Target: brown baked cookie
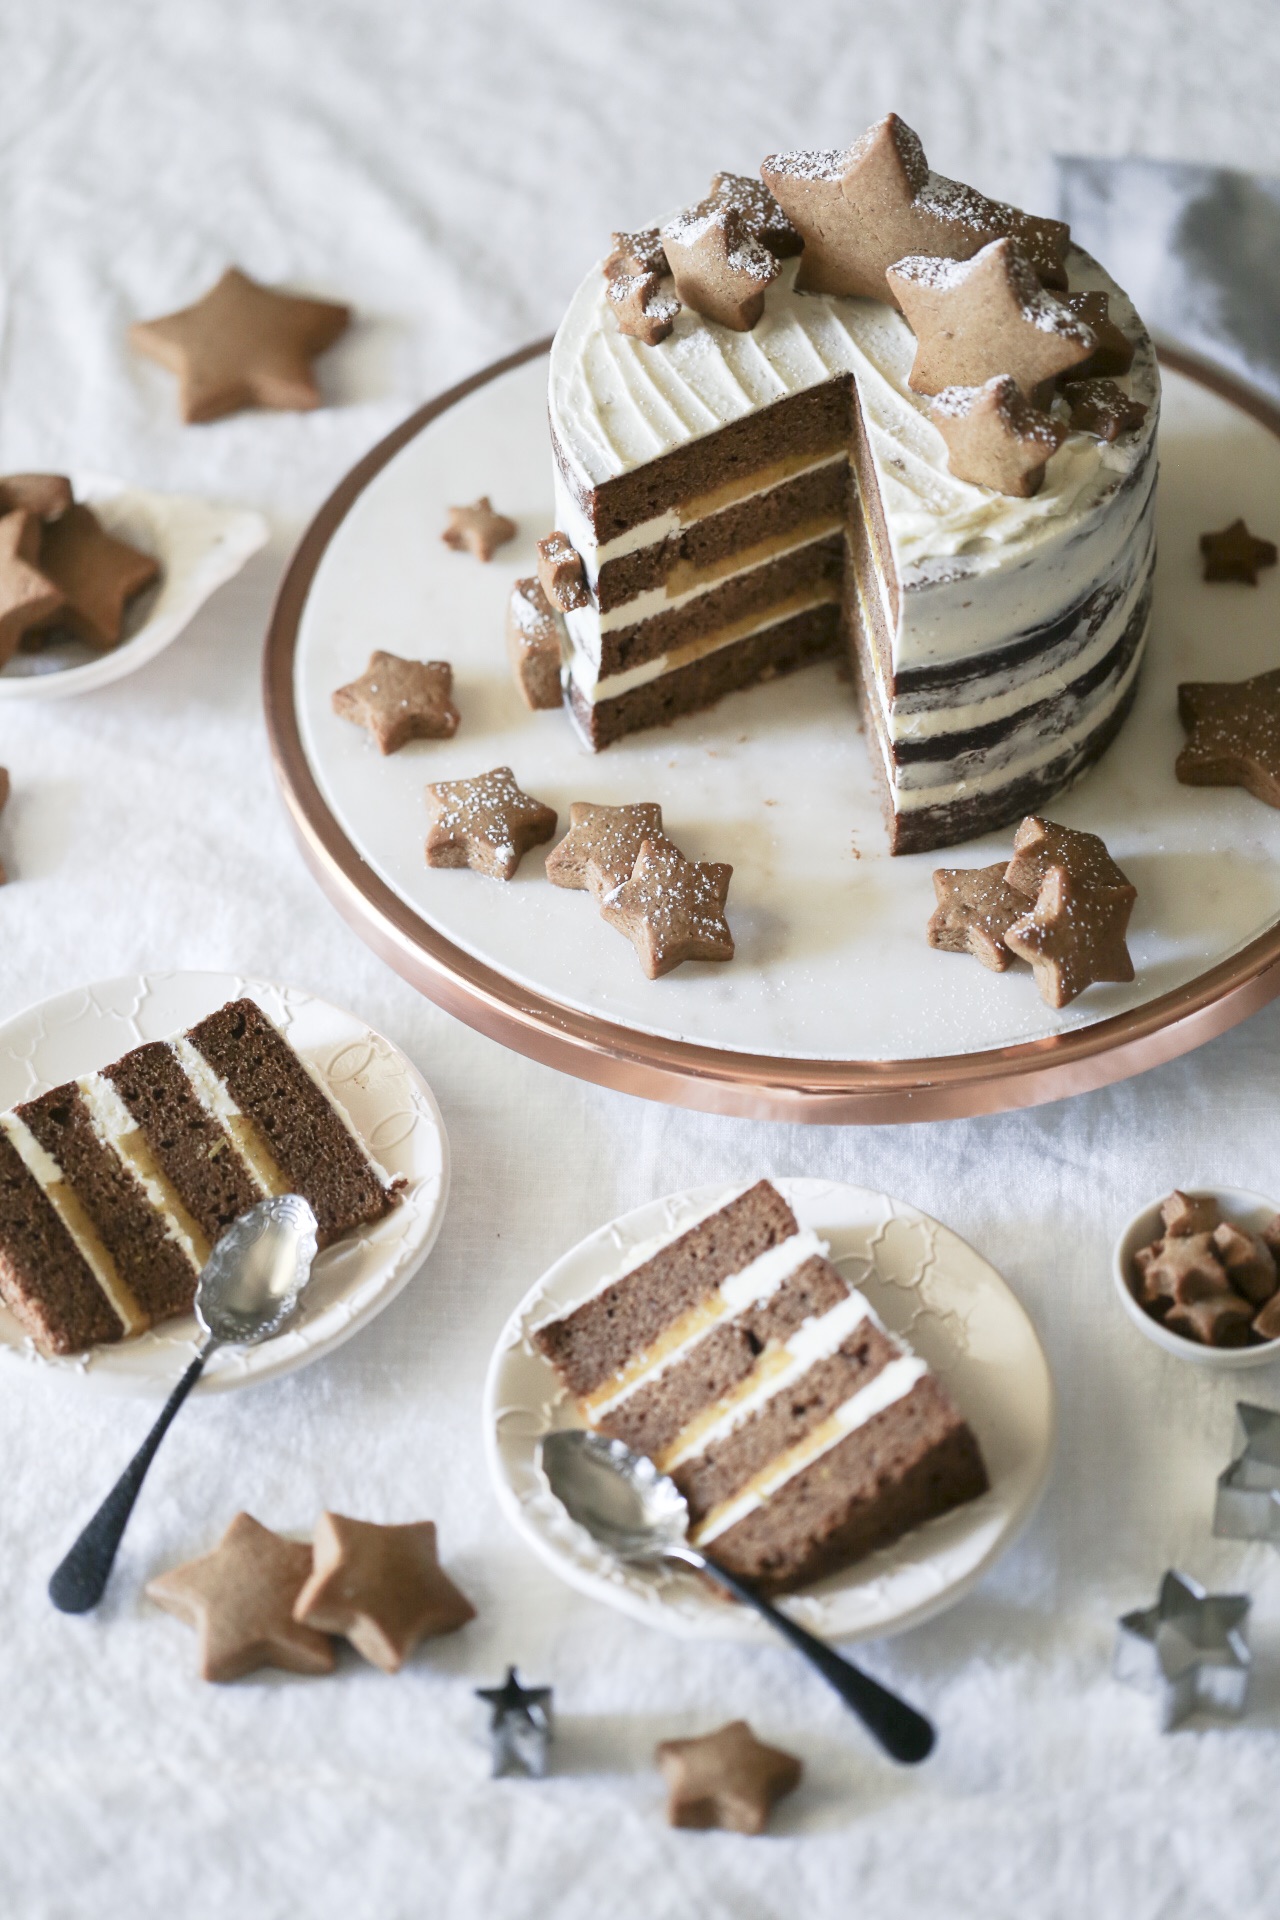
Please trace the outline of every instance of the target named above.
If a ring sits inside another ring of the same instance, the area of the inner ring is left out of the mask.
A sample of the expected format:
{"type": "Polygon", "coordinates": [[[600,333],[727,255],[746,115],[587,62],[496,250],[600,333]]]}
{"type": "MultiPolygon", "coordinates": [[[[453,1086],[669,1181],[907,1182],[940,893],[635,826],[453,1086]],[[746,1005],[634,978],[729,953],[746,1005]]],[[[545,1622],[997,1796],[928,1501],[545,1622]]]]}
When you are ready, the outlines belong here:
{"type": "Polygon", "coordinates": [[[651,346],[658,345],[669,336],[679,315],[680,302],[675,293],[673,281],[664,275],[649,272],[632,274],[616,273],[609,280],[605,294],[614,312],[620,332],[651,346]]]}
{"type": "Polygon", "coordinates": [[[1059,825],[1040,816],[1026,816],[1017,829],[1014,840],[1014,855],[1005,870],[1005,881],[1014,891],[1034,900],[1051,865],[1064,867],[1077,884],[1108,887],[1127,887],[1131,885],[1099,836],[1059,825]]]}
{"type": "Polygon", "coordinates": [[[1178,688],[1179,715],[1189,737],[1177,757],[1174,774],[1180,783],[1201,786],[1239,786],[1269,806],[1280,807],[1280,668],[1236,683],[1181,683],[1178,688]]]}
{"type": "Polygon", "coordinates": [[[1203,560],[1203,579],[1211,583],[1231,581],[1256,586],[1258,569],[1276,565],[1278,551],[1274,542],[1251,535],[1243,519],[1239,518],[1225,528],[1215,532],[1206,532],[1200,536],[1199,545],[1203,560]]]}
{"type": "Polygon", "coordinates": [[[119,644],[129,603],[161,575],[158,560],[106,532],[90,507],[76,503],[43,528],[39,565],[63,596],[63,604],[47,623],[66,628],[93,647],[106,652],[119,644]]]}
{"type": "Polygon", "coordinates": [[[41,522],[35,513],[19,508],[0,517],[0,668],[11,658],[27,635],[63,608],[64,593],[37,563],[41,542],[41,522]]]}
{"type": "Polygon", "coordinates": [[[499,547],[513,539],[517,532],[517,524],[508,517],[495,511],[488,496],[481,496],[476,502],[466,506],[450,506],[447,526],[440,536],[445,544],[457,551],[467,551],[480,561],[487,563],[499,547]]]}
{"type": "Polygon", "coordinates": [[[1072,431],[1083,432],[1110,443],[1143,423],[1148,410],[1147,406],[1126,394],[1112,378],[1088,378],[1069,381],[1062,388],[1063,397],[1070,410],[1070,427],[1072,431]]]}
{"type": "Polygon", "coordinates": [[[192,306],[130,327],[129,338],[134,347],[179,375],[179,412],[186,423],[205,423],[248,408],[306,411],[322,404],[311,361],[338,340],[350,323],[350,309],[345,305],[300,297],[263,286],[233,267],[226,270],[212,289],[192,306]]]}
{"type": "Polygon", "coordinates": [[[1190,1195],[1176,1188],[1161,1205],[1161,1216],[1167,1237],[1178,1238],[1201,1234],[1211,1234],[1221,1221],[1221,1213],[1217,1200],[1211,1195],[1190,1195]]]}
{"type": "Polygon", "coordinates": [[[1093,353],[1076,371],[1076,378],[1081,380],[1126,374],[1131,366],[1135,355],[1134,345],[1109,313],[1109,295],[1104,291],[1061,294],[1062,301],[1072,314],[1086,325],[1094,336],[1096,343],[1093,353]]]}
{"type": "Polygon", "coordinates": [[[0,515],[16,510],[24,510],[32,513],[42,520],[56,519],[72,505],[73,495],[69,479],[61,474],[25,473],[0,477],[0,515]]]}
{"type": "Polygon", "coordinates": [[[420,662],[408,660],[380,650],[372,653],[364,675],[332,693],[333,712],[369,730],[383,755],[395,752],[412,739],[447,739],[456,734],[460,716],[452,701],[452,667],[443,661],[420,662]]]}
{"type": "Polygon", "coordinates": [[[527,707],[534,710],[559,708],[563,701],[561,670],[565,651],[563,623],[556,609],[549,602],[536,575],[515,580],[508,602],[506,633],[508,656],[516,684],[527,707]]]}
{"type": "Polygon", "coordinates": [[[1226,1290],[1230,1285],[1225,1267],[1209,1232],[1180,1236],[1170,1236],[1138,1251],[1133,1260],[1139,1279],[1139,1297],[1143,1304],[1157,1309],[1162,1316],[1172,1306],[1186,1307],[1201,1299],[1226,1290]]]}
{"type": "Polygon", "coordinates": [[[667,836],[659,834],[643,840],[630,879],[599,897],[603,917],[631,941],[647,978],[656,979],[688,960],[727,961],[734,957],[734,942],[724,914],[732,866],[688,861],[667,836]]]}
{"type": "Polygon", "coordinates": [[[762,244],[779,260],[801,254],[804,246],[803,237],[790,221],[779,203],[761,179],[720,170],[712,178],[708,199],[709,204],[726,206],[739,214],[747,233],[762,244]]]}
{"type": "Polygon", "coordinates": [[[1049,1006],[1060,1010],[1094,982],[1128,982],[1135,976],[1125,937],[1137,890],[1128,885],[1112,887],[1082,884],[1063,866],[1050,866],[1042,881],[1033,910],[1007,929],[1003,937],[1011,951],[1031,964],[1039,992],[1049,1006]]]}
{"type": "Polygon", "coordinates": [[[1213,1246],[1224,1267],[1229,1284],[1256,1309],[1262,1307],[1277,1291],[1278,1279],[1275,1257],[1263,1239],[1229,1222],[1223,1221],[1213,1231],[1213,1246]]]}
{"type": "Polygon", "coordinates": [[[587,803],[571,803],[569,832],[545,861],[547,877],[559,887],[592,891],[598,898],[631,878],[643,841],[655,839],[662,834],[662,808],[657,803],[638,803],[616,806],[587,803]]]}
{"type": "Polygon", "coordinates": [[[768,156],[760,169],[765,182],[803,238],[804,248],[796,284],[800,290],[895,299],[886,289],[886,269],[910,254],[929,254],[956,260],[969,259],[992,240],[1012,236],[1044,284],[1065,289],[1069,229],[1064,222],[1031,215],[930,170],[919,137],[892,112],[843,151],[812,151],[768,156]]]}
{"type": "Polygon", "coordinates": [[[777,257],[751,232],[746,216],[726,199],[678,216],[661,229],[666,254],[674,279],[676,296],[684,304],[710,320],[735,331],[748,331],[761,319],[766,291],[780,272],[777,257]]]}
{"type": "Polygon", "coordinates": [[[611,236],[611,248],[603,263],[603,271],[608,281],[618,276],[667,275],[669,271],[659,228],[651,227],[632,231],[614,231],[611,236]]]}
{"type": "Polygon", "coordinates": [[[1003,862],[981,869],[936,869],[933,880],[938,905],[927,926],[928,945],[944,951],[974,954],[988,969],[1001,973],[1014,965],[1014,956],[1004,942],[1004,933],[1026,913],[1026,899],[1007,885],[1003,862]]]}
{"type": "Polygon", "coordinates": [[[439,868],[468,867],[493,879],[512,880],[525,853],[553,836],[557,818],[555,811],[520,790],[509,767],[501,766],[473,778],[429,784],[426,789],[429,824],[425,851],[428,866],[439,868]]]}
{"type": "Polygon", "coordinates": [[[720,1828],[746,1835],[763,1832],[776,1801],[799,1786],[803,1765],[796,1757],[758,1741],[747,1722],[738,1720],[700,1738],[661,1742],[654,1755],[668,1786],[668,1821],[673,1827],[701,1829],[720,1828]]]}
{"type": "Polygon", "coordinates": [[[316,1525],[313,1546],[313,1571],[293,1603],[293,1618],[307,1627],[346,1637],[363,1657],[386,1672],[396,1672],[420,1640],[456,1630],[474,1617],[476,1610],[438,1565],[435,1524],[430,1522],[380,1526],[325,1511],[316,1525]]]}
{"type": "Polygon", "coordinates": [[[567,612],[590,605],[590,599],[582,559],[565,534],[557,530],[536,542],[538,580],[548,601],[561,612],[567,612]]]}
{"type": "Polygon", "coordinates": [[[887,282],[918,341],[908,384],[918,393],[935,395],[953,386],[981,386],[998,373],[1011,376],[1027,399],[1034,402],[1056,377],[1089,358],[1096,344],[1091,330],[1043,287],[1014,240],[994,240],[966,262],[919,254],[898,260],[887,272],[887,282]]]}
{"type": "Polygon", "coordinates": [[[947,444],[949,470],[959,479],[1016,497],[1031,497],[1041,488],[1047,463],[1066,435],[1061,422],[1027,402],[1011,376],[998,374],[979,387],[949,387],[932,399],[929,416],[947,444]]]}
{"type": "Polygon", "coordinates": [[[332,1642],[326,1635],[293,1620],[293,1607],[312,1570],[312,1547],[280,1537],[243,1512],[235,1517],[215,1551],[150,1580],[145,1588],[149,1598],[198,1630],[201,1678],[213,1682],[228,1682],[267,1665],[310,1675],[331,1672],[335,1658],[332,1642]]]}

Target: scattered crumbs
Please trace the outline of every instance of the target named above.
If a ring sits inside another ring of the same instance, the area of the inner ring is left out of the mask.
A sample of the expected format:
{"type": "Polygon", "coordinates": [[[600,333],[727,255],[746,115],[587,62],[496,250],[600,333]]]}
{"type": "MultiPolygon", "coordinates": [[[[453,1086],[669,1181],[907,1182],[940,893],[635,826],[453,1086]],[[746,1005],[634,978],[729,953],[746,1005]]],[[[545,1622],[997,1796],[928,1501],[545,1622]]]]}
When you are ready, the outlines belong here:
{"type": "Polygon", "coordinates": [[[851,837],[850,848],[852,855],[855,860],[860,860],[862,857],[857,843],[856,836],[851,837]]]}
{"type": "Polygon", "coordinates": [[[765,798],[762,803],[763,805],[771,807],[778,804],[777,800],[772,798],[765,798]]]}

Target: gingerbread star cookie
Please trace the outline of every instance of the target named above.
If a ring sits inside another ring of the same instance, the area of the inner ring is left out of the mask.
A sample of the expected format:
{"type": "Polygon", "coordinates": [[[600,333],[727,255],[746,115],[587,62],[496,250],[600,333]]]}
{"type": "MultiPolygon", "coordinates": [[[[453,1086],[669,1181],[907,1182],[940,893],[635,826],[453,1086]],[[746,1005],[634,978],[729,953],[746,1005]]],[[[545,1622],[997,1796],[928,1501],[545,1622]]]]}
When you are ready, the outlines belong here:
{"type": "Polygon", "coordinates": [[[1004,933],[1027,912],[1027,899],[1007,884],[1003,862],[981,869],[939,869],[932,875],[938,906],[927,927],[928,944],[938,950],[971,953],[992,971],[1003,972],[1013,965],[1014,956],[1004,943],[1004,933]]]}
{"type": "Polygon", "coordinates": [[[661,230],[678,300],[708,319],[735,331],[748,331],[760,320],[768,287],[779,275],[778,259],[753,232],[749,218],[726,198],[676,217],[661,230]]]}
{"type": "Polygon", "coordinates": [[[769,156],[760,169],[765,182],[805,243],[796,283],[801,290],[897,300],[885,277],[888,268],[908,255],[925,254],[963,261],[1002,235],[1015,239],[1034,271],[1046,285],[1066,287],[1065,257],[1070,232],[1064,223],[1027,214],[930,170],[918,137],[896,114],[889,114],[844,151],[812,151],[769,156]]]}
{"type": "Polygon", "coordinates": [[[1010,375],[998,374],[979,387],[948,387],[932,399],[930,416],[947,445],[949,470],[959,479],[1016,497],[1031,497],[1042,485],[1047,463],[1065,436],[1064,426],[1052,416],[1030,405],[1010,375]]]}
{"type": "Polygon", "coordinates": [[[186,423],[206,423],[248,408],[307,411],[321,405],[321,395],[312,370],[313,359],[336,342],[349,326],[350,309],[345,305],[300,297],[262,286],[234,267],[227,269],[212,289],[192,306],[129,328],[129,338],[134,347],[179,375],[179,412],[186,423]]]}
{"type": "Polygon", "coordinates": [[[565,534],[556,530],[536,543],[538,580],[546,597],[555,608],[563,613],[590,605],[590,594],[587,588],[583,561],[565,534]]]}
{"type": "Polygon", "coordinates": [[[1011,952],[1030,962],[1041,997],[1054,1009],[1063,1008],[1094,982],[1128,982],[1135,976],[1125,937],[1136,894],[1131,885],[1112,887],[1081,883],[1063,866],[1051,866],[1043,879],[1032,910],[1006,930],[1003,937],[1011,952]]]}
{"type": "Polygon", "coordinates": [[[1111,378],[1088,378],[1069,382],[1063,386],[1063,397],[1069,409],[1071,430],[1087,433],[1106,442],[1111,442],[1140,426],[1145,419],[1148,407],[1129,395],[1111,378]]]}
{"type": "Polygon", "coordinates": [[[1239,786],[1269,806],[1280,807],[1280,668],[1236,683],[1182,683],[1178,689],[1179,716],[1189,735],[1175,762],[1175,777],[1183,784],[1202,786],[1239,786]]]}
{"type": "Polygon", "coordinates": [[[41,542],[41,522],[35,513],[19,508],[0,517],[0,667],[10,659],[26,635],[59,611],[64,605],[64,593],[37,563],[41,542]]]}
{"type": "Polygon", "coordinates": [[[1005,870],[1005,881],[1016,892],[1035,900],[1049,867],[1062,866],[1079,884],[1108,887],[1130,887],[1130,881],[1113,859],[1100,836],[1060,825],[1038,815],[1024,817],[1014,836],[1014,855],[1005,870]]]}
{"type": "Polygon", "coordinates": [[[611,236],[611,250],[604,260],[603,269],[606,280],[618,275],[631,276],[651,274],[659,277],[667,275],[669,271],[659,228],[652,227],[633,231],[614,231],[611,236]]]}
{"type": "Polygon", "coordinates": [[[429,784],[426,793],[429,821],[426,848],[427,866],[439,868],[468,867],[493,879],[512,880],[525,853],[553,836],[557,819],[555,811],[520,790],[510,767],[501,766],[473,778],[429,784]]]}
{"type": "Polygon", "coordinates": [[[673,1827],[701,1829],[718,1828],[745,1834],[762,1833],[775,1803],[798,1786],[803,1771],[801,1762],[792,1755],[758,1741],[747,1722],[740,1719],[700,1738],[665,1741],[656,1746],[655,1758],[668,1786],[668,1820],[673,1827]]]}
{"type": "Polygon", "coordinates": [[[1093,354],[1077,369],[1079,379],[1124,375],[1131,367],[1135,354],[1134,344],[1110,315],[1108,294],[1104,291],[1063,293],[1062,301],[1071,313],[1088,327],[1096,342],[1093,354]]]}
{"type": "Polygon", "coordinates": [[[517,525],[510,518],[495,511],[488,496],[481,496],[476,502],[466,506],[450,506],[447,524],[441,536],[443,542],[456,551],[467,551],[480,561],[487,563],[499,547],[516,537],[517,525]]]}
{"type": "Polygon", "coordinates": [[[435,1523],[378,1525],[325,1511],[317,1524],[313,1544],[313,1571],[295,1600],[292,1615],[298,1623],[327,1633],[344,1635],[367,1660],[387,1672],[396,1672],[420,1640],[456,1630],[476,1616],[474,1608],[438,1565],[435,1523]]]}
{"type": "Polygon", "coordinates": [[[62,475],[38,473],[23,473],[0,477],[0,515],[20,509],[35,513],[42,521],[55,519],[72,505],[73,496],[70,480],[62,475]]]}
{"type": "Polygon", "coordinates": [[[647,345],[656,346],[669,336],[679,315],[680,301],[668,276],[654,272],[625,273],[617,272],[609,277],[605,295],[612,306],[620,333],[638,339],[647,345]]]}
{"type": "Polygon", "coordinates": [[[569,832],[545,861],[547,877],[559,887],[592,891],[598,898],[631,878],[643,841],[656,839],[662,834],[662,808],[657,803],[637,803],[618,806],[571,803],[569,832]]]}
{"type": "Polygon", "coordinates": [[[994,374],[1009,374],[1032,402],[1060,374],[1088,359],[1096,342],[1090,329],[1042,286],[1013,239],[994,240],[965,262],[918,254],[900,259],[887,270],[887,281],[917,339],[916,353],[908,379],[913,391],[935,395],[952,386],[983,386],[994,374]]]}
{"type": "Polygon", "coordinates": [[[563,621],[546,596],[536,575],[515,580],[508,602],[506,633],[508,655],[516,684],[527,707],[533,710],[559,708],[563,700],[561,673],[565,638],[563,621]]]}
{"type": "Polygon", "coordinates": [[[310,1675],[331,1672],[336,1657],[328,1636],[293,1620],[293,1607],[312,1570],[312,1547],[282,1538],[243,1512],[235,1517],[214,1552],[179,1566],[147,1583],[146,1592],[158,1605],[198,1629],[201,1677],[211,1682],[228,1682],[267,1665],[310,1675]]]}
{"type": "Polygon", "coordinates": [[[631,941],[647,978],[656,979],[688,960],[727,961],[733,958],[735,944],[724,914],[732,866],[689,861],[664,834],[643,839],[630,879],[599,896],[602,916],[631,941]]]}
{"type": "Polygon", "coordinates": [[[452,668],[446,661],[417,662],[382,651],[374,651],[363,676],[333,692],[332,705],[334,713],[368,729],[383,755],[395,752],[412,739],[447,739],[457,732],[460,716],[452,701],[452,668]]]}
{"type": "Polygon", "coordinates": [[[1203,578],[1210,583],[1229,581],[1257,585],[1257,570],[1277,564],[1277,547],[1273,542],[1251,535],[1243,519],[1237,519],[1223,530],[1201,534],[1199,544],[1204,563],[1203,578]]]}
{"type": "Polygon", "coordinates": [[[99,650],[108,651],[119,643],[129,602],[160,577],[160,565],[154,557],[107,533],[89,506],[76,503],[45,527],[40,548],[40,566],[65,598],[56,621],[99,650]]]}

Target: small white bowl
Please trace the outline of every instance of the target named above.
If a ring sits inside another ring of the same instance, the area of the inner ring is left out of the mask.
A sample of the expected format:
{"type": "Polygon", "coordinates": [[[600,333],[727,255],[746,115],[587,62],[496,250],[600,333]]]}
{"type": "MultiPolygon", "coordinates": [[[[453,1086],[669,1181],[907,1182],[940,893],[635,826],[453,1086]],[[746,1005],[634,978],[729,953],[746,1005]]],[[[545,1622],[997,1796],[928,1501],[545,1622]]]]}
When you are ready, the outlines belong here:
{"type": "MultiPolygon", "coordinates": [[[[1210,1369],[1228,1371],[1258,1367],[1280,1361],[1280,1339],[1241,1348],[1212,1348],[1169,1329],[1146,1312],[1132,1293],[1130,1278],[1135,1253],[1164,1234],[1160,1209],[1167,1194],[1136,1213],[1117,1240],[1113,1258],[1113,1277],[1117,1292],[1129,1317],[1151,1341],[1176,1357],[1210,1369]]],[[[1256,1234],[1280,1211],[1280,1206],[1263,1196],[1247,1190],[1219,1189],[1201,1185],[1181,1188],[1192,1197],[1216,1198],[1224,1218],[1256,1234]]]]}

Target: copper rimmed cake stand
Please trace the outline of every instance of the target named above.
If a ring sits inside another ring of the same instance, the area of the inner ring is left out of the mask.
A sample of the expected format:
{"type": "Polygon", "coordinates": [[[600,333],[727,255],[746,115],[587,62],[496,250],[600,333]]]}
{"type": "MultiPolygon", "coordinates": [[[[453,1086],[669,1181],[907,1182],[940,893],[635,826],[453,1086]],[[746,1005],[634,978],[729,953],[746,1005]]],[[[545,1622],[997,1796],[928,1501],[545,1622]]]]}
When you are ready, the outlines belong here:
{"type": "MultiPolygon", "coordinates": [[[[326,802],[304,748],[295,694],[295,659],[302,615],[320,564],[337,530],[376,474],[432,422],[489,382],[547,351],[550,342],[541,341],[487,368],[418,410],[363,458],[331,495],[302,539],[283,581],[268,630],[264,663],[265,710],[276,772],[305,861],[340,914],[389,965],[442,1008],[504,1045],[579,1078],[651,1099],[733,1115],[815,1123],[881,1123],[962,1117],[1029,1106],[1094,1089],[1144,1071],[1189,1051],[1244,1020],[1280,993],[1280,923],[1175,990],[1131,1010],[1071,1031],[977,1052],[901,1060],[821,1060],[753,1055],[640,1032],[541,995],[464,950],[410,907],[363,858],[326,802]]],[[[1280,410],[1230,377],[1180,352],[1162,349],[1162,363],[1231,402],[1280,438],[1280,410]]]]}

